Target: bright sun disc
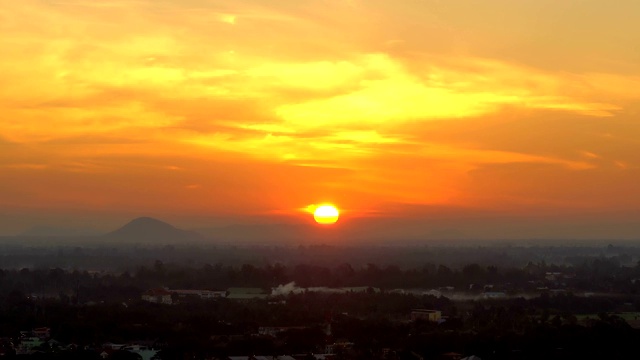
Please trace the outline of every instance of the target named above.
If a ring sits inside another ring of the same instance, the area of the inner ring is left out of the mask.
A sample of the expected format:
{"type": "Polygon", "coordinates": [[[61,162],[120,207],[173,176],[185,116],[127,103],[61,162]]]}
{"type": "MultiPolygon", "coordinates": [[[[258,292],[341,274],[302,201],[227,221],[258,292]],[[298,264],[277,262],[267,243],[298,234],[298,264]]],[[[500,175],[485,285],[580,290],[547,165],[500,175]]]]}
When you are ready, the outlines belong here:
{"type": "Polygon", "coordinates": [[[316,208],[314,212],[314,218],[317,223],[322,224],[334,224],[338,220],[339,216],[339,212],[337,208],[331,205],[323,205],[316,208]]]}

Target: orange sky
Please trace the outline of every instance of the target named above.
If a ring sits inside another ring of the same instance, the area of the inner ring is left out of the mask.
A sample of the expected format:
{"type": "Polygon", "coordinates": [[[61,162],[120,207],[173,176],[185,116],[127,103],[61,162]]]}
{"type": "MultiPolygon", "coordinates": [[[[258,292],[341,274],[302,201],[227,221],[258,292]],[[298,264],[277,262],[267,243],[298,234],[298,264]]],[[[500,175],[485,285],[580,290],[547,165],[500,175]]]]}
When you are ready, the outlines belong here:
{"type": "Polygon", "coordinates": [[[575,218],[597,216],[609,225],[626,218],[637,226],[614,236],[640,237],[640,115],[640,1],[619,0],[614,3],[597,0],[488,0],[484,1],[440,0],[179,0],[0,0],[0,234],[12,234],[34,224],[53,223],[109,228],[138,215],[157,216],[188,228],[235,222],[300,221],[311,217],[300,210],[311,204],[330,201],[342,208],[343,220],[367,217],[415,219],[416,224],[440,207],[452,214],[507,214],[524,220],[548,215],[575,225],[575,218]]]}

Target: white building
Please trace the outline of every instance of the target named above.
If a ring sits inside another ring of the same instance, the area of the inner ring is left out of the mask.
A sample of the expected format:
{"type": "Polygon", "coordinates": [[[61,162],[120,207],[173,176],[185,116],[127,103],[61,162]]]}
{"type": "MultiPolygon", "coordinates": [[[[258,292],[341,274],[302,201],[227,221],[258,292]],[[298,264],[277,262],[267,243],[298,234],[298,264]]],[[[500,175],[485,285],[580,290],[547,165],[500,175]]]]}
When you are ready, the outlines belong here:
{"type": "Polygon", "coordinates": [[[142,300],[154,303],[171,305],[172,303],[171,292],[163,288],[159,288],[157,289],[153,289],[149,290],[142,295],[142,300]]]}

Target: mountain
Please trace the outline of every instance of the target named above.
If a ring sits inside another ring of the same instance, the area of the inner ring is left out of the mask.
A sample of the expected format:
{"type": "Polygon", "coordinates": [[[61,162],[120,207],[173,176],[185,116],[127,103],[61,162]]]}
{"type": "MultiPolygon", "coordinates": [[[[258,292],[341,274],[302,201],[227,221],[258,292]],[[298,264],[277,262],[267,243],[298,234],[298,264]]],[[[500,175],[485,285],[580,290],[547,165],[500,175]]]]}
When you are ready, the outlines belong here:
{"type": "Polygon", "coordinates": [[[183,242],[190,242],[199,241],[205,239],[202,235],[196,232],[179,229],[165,222],[155,219],[147,217],[141,217],[131,221],[122,227],[103,236],[109,240],[120,242],[155,244],[163,244],[183,242]]]}

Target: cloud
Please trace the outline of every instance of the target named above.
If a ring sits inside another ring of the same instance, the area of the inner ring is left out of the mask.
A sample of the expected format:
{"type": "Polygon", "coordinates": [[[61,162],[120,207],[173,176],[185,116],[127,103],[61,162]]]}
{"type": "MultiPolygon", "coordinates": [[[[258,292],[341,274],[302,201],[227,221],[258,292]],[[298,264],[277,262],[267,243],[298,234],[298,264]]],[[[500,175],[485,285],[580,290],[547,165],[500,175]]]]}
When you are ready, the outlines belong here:
{"type": "Polygon", "coordinates": [[[235,15],[229,14],[220,14],[219,17],[220,21],[231,25],[235,25],[237,17],[235,15]]]}
{"type": "MultiPolygon", "coordinates": [[[[7,2],[0,10],[1,47],[0,68],[0,130],[0,165],[17,176],[8,193],[33,180],[33,194],[23,194],[25,199],[43,198],[80,204],[98,189],[105,193],[95,204],[158,202],[163,191],[188,193],[185,207],[201,208],[202,198],[223,198],[237,208],[253,206],[242,196],[260,197],[261,209],[274,208],[285,194],[287,209],[314,201],[309,194],[327,193],[346,202],[465,203],[483,192],[501,199],[497,187],[468,186],[469,179],[488,173],[515,198],[536,199],[516,182],[558,176],[590,184],[593,179],[580,180],[580,176],[608,174],[624,184],[638,166],[637,117],[640,83],[637,70],[615,65],[586,70],[531,65],[491,35],[509,38],[511,34],[492,34],[484,19],[474,21],[485,33],[458,24],[456,4],[422,4],[413,10],[390,3],[307,1],[265,3],[249,0],[219,3],[192,0],[165,2],[142,0],[92,1],[22,1],[7,2]],[[59,197],[38,189],[35,168],[56,179],[59,197]],[[137,189],[151,183],[150,195],[108,185],[129,183],[132,178],[137,189]],[[73,173],[74,187],[65,185],[63,174],[73,173]],[[234,195],[209,190],[218,183],[234,195]],[[85,174],[92,184],[80,190],[85,174]],[[108,193],[119,193],[119,200],[108,200],[108,193]],[[488,50],[471,43],[476,37],[488,50]],[[508,177],[513,168],[524,174],[508,177]],[[181,164],[205,168],[200,172],[181,164]],[[172,165],[185,170],[166,171],[172,165]],[[499,55],[495,43],[505,47],[499,55]]],[[[570,202],[553,182],[545,182],[551,193],[570,202]]],[[[529,56],[545,48],[529,45],[529,56]]]]}
{"type": "MultiPolygon", "coordinates": [[[[0,66],[8,75],[0,89],[5,100],[0,105],[7,115],[2,123],[17,139],[38,141],[72,137],[80,133],[97,135],[127,130],[134,137],[145,129],[190,129],[206,133],[193,136],[181,130],[174,134],[175,141],[197,143],[211,147],[218,143],[224,151],[236,140],[238,151],[257,151],[249,142],[282,148],[298,139],[309,139],[309,133],[319,133],[310,147],[355,153],[358,149],[342,142],[370,143],[375,136],[377,145],[408,141],[400,129],[407,123],[447,119],[452,120],[497,113],[506,106],[574,112],[591,116],[611,116],[621,105],[593,101],[596,95],[617,88],[621,81],[614,75],[566,76],[481,58],[459,58],[440,55],[414,61],[388,53],[355,51],[325,56],[331,59],[309,59],[305,52],[264,50],[249,37],[246,29],[204,41],[212,31],[227,31],[207,21],[243,18],[287,23],[287,27],[275,30],[296,40],[298,35],[289,30],[319,31],[329,26],[334,4],[322,9],[320,16],[311,15],[306,7],[265,7],[249,1],[226,7],[189,1],[178,4],[159,4],[146,1],[97,2],[89,5],[73,1],[52,3],[46,6],[33,0],[10,6],[23,16],[24,24],[15,23],[8,27],[4,43],[9,52],[0,62],[0,66]],[[574,92],[585,83],[594,90],[604,83],[606,90],[574,92]],[[68,27],[43,37],[46,28],[53,28],[63,23],[68,27]],[[109,20],[117,16],[122,17],[122,25],[114,29],[109,20]],[[26,50],[36,55],[26,60],[18,55],[26,50]],[[252,140],[245,136],[246,129],[258,132],[252,140]],[[203,137],[216,138],[207,142],[203,137]]],[[[274,158],[309,157],[294,149],[274,158]]],[[[362,153],[370,152],[370,148],[361,147],[362,153]]]]}
{"type": "Polygon", "coordinates": [[[600,159],[603,158],[599,155],[592,152],[586,151],[582,151],[580,152],[585,158],[592,159],[600,159]]]}
{"type": "Polygon", "coordinates": [[[468,183],[468,194],[476,194],[478,202],[487,201],[494,203],[500,203],[504,206],[521,204],[526,207],[536,208],[556,208],[601,210],[620,208],[632,209],[636,207],[635,201],[629,199],[630,194],[636,194],[635,184],[639,169],[622,170],[613,166],[602,168],[593,168],[578,172],[552,166],[548,164],[512,163],[510,164],[490,164],[482,166],[471,172],[468,183]]]}
{"type": "Polygon", "coordinates": [[[7,139],[0,135],[0,146],[8,146],[15,145],[15,144],[7,139]]]}

